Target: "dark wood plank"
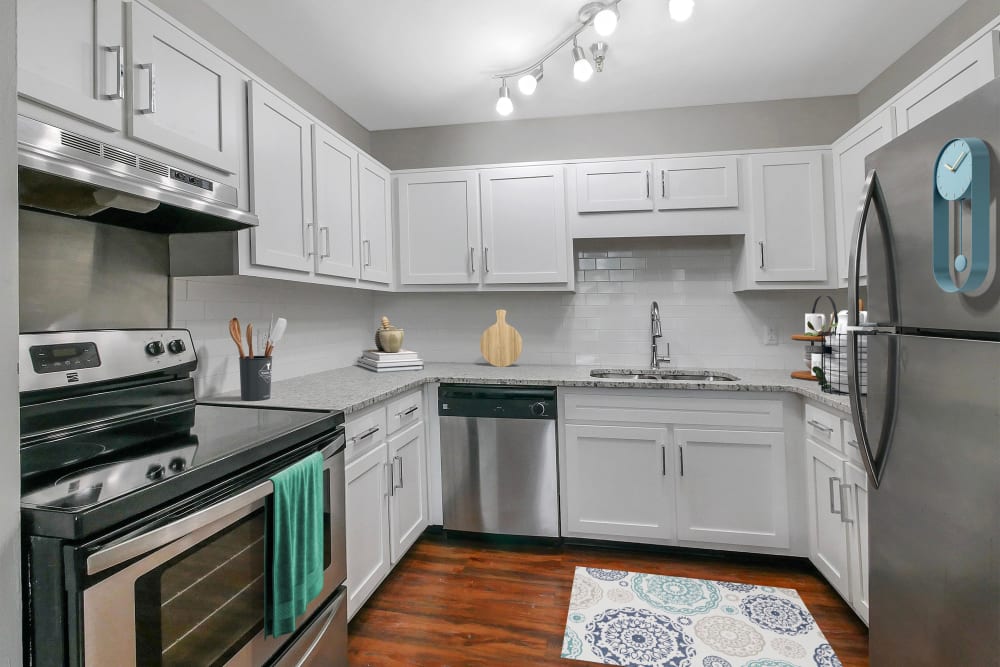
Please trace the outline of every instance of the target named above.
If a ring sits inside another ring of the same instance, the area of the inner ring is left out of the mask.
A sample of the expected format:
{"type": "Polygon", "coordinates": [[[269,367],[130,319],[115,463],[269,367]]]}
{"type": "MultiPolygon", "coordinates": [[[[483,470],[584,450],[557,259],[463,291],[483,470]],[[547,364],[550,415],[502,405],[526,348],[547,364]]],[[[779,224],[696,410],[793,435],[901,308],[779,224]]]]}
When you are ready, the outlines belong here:
{"type": "Polygon", "coordinates": [[[597,548],[592,546],[511,544],[457,538],[428,533],[415,545],[349,625],[349,664],[359,666],[415,666],[560,665],[585,664],[559,659],[575,567],[582,566],[749,583],[797,590],[846,667],[868,667],[868,630],[833,589],[807,562],[754,560],[712,555],[597,548]]]}

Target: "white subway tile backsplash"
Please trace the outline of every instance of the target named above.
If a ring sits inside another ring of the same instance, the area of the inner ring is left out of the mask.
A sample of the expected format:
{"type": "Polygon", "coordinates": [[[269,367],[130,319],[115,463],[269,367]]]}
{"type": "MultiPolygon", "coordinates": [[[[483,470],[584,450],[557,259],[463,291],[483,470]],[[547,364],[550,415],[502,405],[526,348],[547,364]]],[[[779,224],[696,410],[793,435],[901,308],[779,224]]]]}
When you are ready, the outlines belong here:
{"type": "Polygon", "coordinates": [[[578,268],[581,270],[593,270],[597,268],[596,264],[597,260],[590,258],[582,258],[578,260],[578,268]]]}
{"type": "Polygon", "coordinates": [[[609,258],[605,259],[599,259],[595,260],[597,269],[619,269],[621,265],[621,260],[617,258],[609,258]]]}
{"type": "Polygon", "coordinates": [[[609,272],[606,270],[595,270],[593,271],[586,271],[584,277],[585,281],[609,281],[609,272]]]}
{"type": "Polygon", "coordinates": [[[634,278],[634,270],[611,270],[609,273],[610,280],[615,281],[632,281],[634,278]]]}
{"type": "Polygon", "coordinates": [[[606,253],[608,257],[633,257],[633,250],[610,250],[606,253]]]}

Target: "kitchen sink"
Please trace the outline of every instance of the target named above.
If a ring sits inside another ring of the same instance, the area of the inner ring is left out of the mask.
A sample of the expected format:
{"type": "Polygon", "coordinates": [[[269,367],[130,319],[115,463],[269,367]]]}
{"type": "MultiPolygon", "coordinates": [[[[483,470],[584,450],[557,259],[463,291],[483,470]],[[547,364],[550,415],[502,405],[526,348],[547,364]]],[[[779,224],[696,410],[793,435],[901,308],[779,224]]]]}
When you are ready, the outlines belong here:
{"type": "Polygon", "coordinates": [[[723,372],[708,370],[687,370],[677,369],[661,370],[645,369],[605,370],[592,370],[590,375],[596,378],[622,380],[684,381],[707,382],[723,382],[740,380],[736,376],[723,372]]]}

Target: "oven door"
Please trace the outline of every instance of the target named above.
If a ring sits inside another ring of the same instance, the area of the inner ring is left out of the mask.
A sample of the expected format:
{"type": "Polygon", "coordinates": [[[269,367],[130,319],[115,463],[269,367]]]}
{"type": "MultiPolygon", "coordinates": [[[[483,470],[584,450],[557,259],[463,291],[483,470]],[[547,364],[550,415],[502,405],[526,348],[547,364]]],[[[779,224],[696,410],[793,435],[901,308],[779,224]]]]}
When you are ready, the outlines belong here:
{"type": "MultiPolygon", "coordinates": [[[[266,637],[264,632],[267,500],[274,488],[266,479],[171,523],[89,555],[86,561],[88,577],[94,580],[107,570],[114,573],[82,590],[82,624],[84,664],[89,666],[144,667],[201,666],[258,667],[280,652],[290,637],[266,637]]],[[[324,589],[297,620],[298,627],[325,604],[346,578],[344,533],[344,452],[339,452],[324,460],[325,498],[324,589]]]]}

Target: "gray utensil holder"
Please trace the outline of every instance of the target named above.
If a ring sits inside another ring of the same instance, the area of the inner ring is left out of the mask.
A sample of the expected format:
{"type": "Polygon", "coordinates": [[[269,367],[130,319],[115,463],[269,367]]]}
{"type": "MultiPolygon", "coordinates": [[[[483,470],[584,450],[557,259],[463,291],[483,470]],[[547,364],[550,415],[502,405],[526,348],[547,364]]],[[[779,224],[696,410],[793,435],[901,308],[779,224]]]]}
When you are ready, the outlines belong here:
{"type": "Polygon", "coordinates": [[[240,369],[241,399],[245,401],[251,401],[266,400],[270,398],[272,357],[267,357],[240,358],[240,369]]]}

